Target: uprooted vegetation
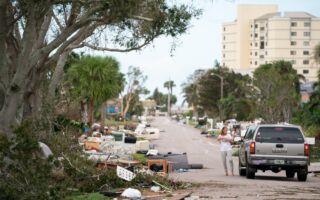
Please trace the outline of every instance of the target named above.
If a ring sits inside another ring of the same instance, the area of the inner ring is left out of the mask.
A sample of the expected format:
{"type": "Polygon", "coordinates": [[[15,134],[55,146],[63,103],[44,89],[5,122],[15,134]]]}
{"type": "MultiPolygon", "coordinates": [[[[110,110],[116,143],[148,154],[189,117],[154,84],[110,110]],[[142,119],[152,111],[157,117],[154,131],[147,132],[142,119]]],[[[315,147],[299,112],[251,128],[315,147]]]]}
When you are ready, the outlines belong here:
{"type": "Polygon", "coordinates": [[[26,122],[14,130],[16,137],[10,140],[1,134],[0,143],[0,199],[63,199],[76,194],[96,192],[103,190],[114,191],[129,187],[139,188],[151,186],[155,181],[173,190],[185,187],[186,185],[180,182],[176,182],[163,177],[155,176],[147,174],[138,173],[136,177],[132,181],[128,182],[119,178],[114,169],[97,169],[95,163],[84,157],[77,140],[79,132],[77,128],[70,127],[62,132],[46,133],[36,129],[34,125],[29,122],[26,122]],[[39,146],[39,141],[43,142],[51,148],[53,155],[45,158],[39,146]]]}

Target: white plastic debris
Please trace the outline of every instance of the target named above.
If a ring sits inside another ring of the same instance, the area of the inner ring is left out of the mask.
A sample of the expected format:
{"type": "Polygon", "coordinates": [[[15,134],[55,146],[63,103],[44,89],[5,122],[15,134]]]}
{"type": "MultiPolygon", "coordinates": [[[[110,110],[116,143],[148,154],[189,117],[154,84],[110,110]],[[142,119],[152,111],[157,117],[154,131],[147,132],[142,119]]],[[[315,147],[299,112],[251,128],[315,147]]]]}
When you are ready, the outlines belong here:
{"type": "Polygon", "coordinates": [[[47,158],[51,155],[53,155],[53,154],[50,148],[45,144],[41,142],[39,142],[39,145],[45,158],[47,158]]]}
{"type": "Polygon", "coordinates": [[[118,177],[123,179],[127,181],[129,181],[133,180],[136,176],[137,175],[132,172],[122,167],[118,166],[117,167],[117,175],[118,177]]]}
{"type": "Polygon", "coordinates": [[[154,149],[150,149],[150,151],[149,149],[146,155],[153,155],[154,156],[158,154],[158,150],[154,149]]]}
{"type": "Polygon", "coordinates": [[[154,192],[159,192],[160,191],[160,187],[158,186],[153,186],[149,189],[154,192]]]}
{"type": "Polygon", "coordinates": [[[129,188],[125,190],[121,195],[122,197],[133,198],[141,198],[141,192],[139,190],[131,188],[129,188]]]}

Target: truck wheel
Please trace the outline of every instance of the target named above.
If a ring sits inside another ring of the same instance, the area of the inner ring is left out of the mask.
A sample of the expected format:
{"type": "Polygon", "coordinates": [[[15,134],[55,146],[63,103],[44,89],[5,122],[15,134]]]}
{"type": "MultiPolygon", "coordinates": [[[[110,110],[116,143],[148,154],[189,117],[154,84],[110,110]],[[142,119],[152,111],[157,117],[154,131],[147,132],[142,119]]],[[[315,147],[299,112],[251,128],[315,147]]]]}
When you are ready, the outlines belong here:
{"type": "Polygon", "coordinates": [[[303,182],[307,180],[308,171],[308,167],[307,167],[300,169],[297,173],[297,175],[298,181],[303,182]]]}
{"type": "Polygon", "coordinates": [[[248,160],[246,163],[246,177],[249,179],[254,179],[255,177],[255,169],[251,167],[248,163],[248,160]]]}
{"type": "Polygon", "coordinates": [[[286,177],[289,178],[293,178],[295,174],[296,173],[292,170],[288,169],[287,171],[286,169],[286,177]]]}
{"type": "Polygon", "coordinates": [[[243,167],[240,162],[240,158],[239,160],[238,164],[239,162],[238,168],[240,177],[241,176],[245,176],[246,174],[246,169],[243,169],[243,167]]]}

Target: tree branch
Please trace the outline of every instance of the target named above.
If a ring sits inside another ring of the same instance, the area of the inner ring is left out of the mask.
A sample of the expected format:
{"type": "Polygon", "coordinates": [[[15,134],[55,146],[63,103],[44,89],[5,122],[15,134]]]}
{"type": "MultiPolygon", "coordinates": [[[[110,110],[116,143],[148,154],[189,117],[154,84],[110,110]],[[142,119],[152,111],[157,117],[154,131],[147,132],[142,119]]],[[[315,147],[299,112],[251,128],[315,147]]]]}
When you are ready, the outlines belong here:
{"type": "Polygon", "coordinates": [[[139,50],[150,43],[149,39],[148,41],[147,39],[143,44],[139,45],[138,46],[125,49],[112,48],[102,47],[95,46],[88,43],[84,42],[83,43],[79,45],[79,47],[83,47],[85,46],[94,50],[102,51],[119,52],[128,52],[136,50],[139,50]]]}
{"type": "Polygon", "coordinates": [[[63,25],[62,25],[57,17],[54,13],[53,11],[52,16],[58,26],[60,30],[60,31],[64,30],[64,29],[63,25]]]}
{"type": "Polygon", "coordinates": [[[134,16],[130,16],[130,18],[140,20],[151,22],[155,21],[151,18],[141,16],[133,15],[134,16]]]}

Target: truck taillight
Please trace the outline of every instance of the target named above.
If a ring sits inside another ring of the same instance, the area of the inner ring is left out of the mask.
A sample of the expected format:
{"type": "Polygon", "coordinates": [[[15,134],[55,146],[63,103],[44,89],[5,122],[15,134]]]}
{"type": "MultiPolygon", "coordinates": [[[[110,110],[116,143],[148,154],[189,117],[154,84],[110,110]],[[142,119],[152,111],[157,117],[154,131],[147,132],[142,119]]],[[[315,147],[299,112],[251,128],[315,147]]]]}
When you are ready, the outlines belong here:
{"type": "Polygon", "coordinates": [[[304,154],[305,156],[309,156],[309,145],[308,144],[304,144],[304,154]]]}
{"type": "Polygon", "coordinates": [[[255,142],[251,142],[249,146],[250,150],[250,154],[255,154],[255,142]]]}

